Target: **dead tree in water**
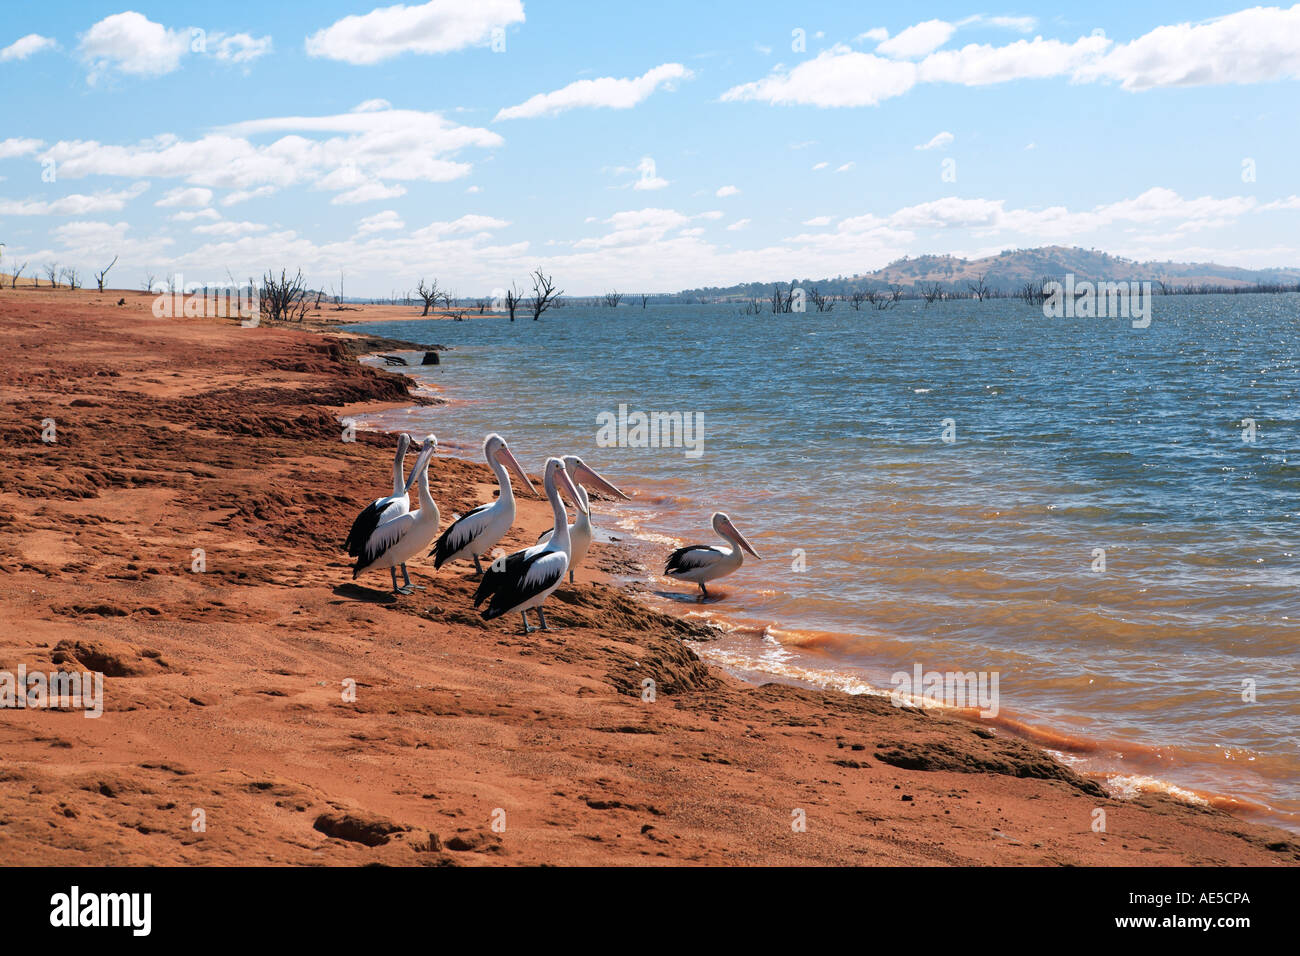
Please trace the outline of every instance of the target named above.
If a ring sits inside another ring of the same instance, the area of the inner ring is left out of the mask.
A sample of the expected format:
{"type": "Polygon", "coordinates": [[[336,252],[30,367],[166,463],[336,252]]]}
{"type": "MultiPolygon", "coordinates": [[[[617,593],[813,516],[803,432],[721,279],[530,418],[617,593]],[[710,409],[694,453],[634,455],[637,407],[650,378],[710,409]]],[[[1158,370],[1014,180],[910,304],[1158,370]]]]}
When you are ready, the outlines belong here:
{"type": "Polygon", "coordinates": [[[641,306],[643,310],[646,308],[649,294],[641,294],[640,296],[641,306]]]}
{"type": "Polygon", "coordinates": [[[937,282],[921,287],[921,295],[924,300],[927,307],[937,300],[943,298],[943,290],[941,285],[937,282]]]}
{"type": "MultiPolygon", "coordinates": [[[[300,269],[293,278],[287,276],[287,271],[283,269],[278,280],[270,270],[264,275],[260,301],[262,314],[270,321],[286,321],[295,320],[301,322],[309,309],[304,280],[300,269]]],[[[174,294],[175,280],[171,279],[170,284],[174,294]]]]}
{"type": "Polygon", "coordinates": [[[556,291],[552,277],[543,274],[540,268],[532,272],[532,295],[530,305],[533,320],[537,321],[545,311],[555,305],[555,299],[563,294],[563,290],[556,291]]]}
{"type": "Polygon", "coordinates": [[[423,300],[423,309],[422,316],[427,316],[431,308],[435,307],[439,299],[443,297],[444,293],[439,288],[435,278],[431,286],[427,285],[423,276],[419,281],[416,292],[419,297],[423,300]]]}
{"type": "Polygon", "coordinates": [[[112,262],[101,271],[95,273],[95,277],[97,282],[98,291],[102,293],[104,290],[104,285],[105,277],[118,260],[119,256],[115,256],[112,262]]]}
{"type": "Polygon", "coordinates": [[[616,308],[623,297],[623,294],[617,292],[617,290],[614,290],[604,295],[604,303],[606,307],[616,308]]]}
{"type": "Polygon", "coordinates": [[[504,303],[509,313],[509,319],[511,322],[515,321],[516,311],[522,301],[522,294],[512,280],[511,287],[506,292],[504,303]]]}
{"type": "Polygon", "coordinates": [[[794,285],[792,281],[790,292],[783,293],[779,283],[774,286],[772,295],[770,299],[771,312],[775,314],[780,313],[788,313],[792,311],[792,305],[794,285]]]}
{"type": "Polygon", "coordinates": [[[849,303],[850,307],[856,311],[860,311],[863,303],[866,299],[866,293],[862,290],[854,290],[846,297],[846,301],[849,303]]]}
{"type": "Polygon", "coordinates": [[[833,310],[834,304],[834,300],[832,296],[828,296],[820,293],[819,289],[815,288],[810,288],[808,292],[808,297],[813,303],[817,312],[829,312],[833,310]]]}
{"type": "Polygon", "coordinates": [[[986,282],[986,276],[981,276],[976,280],[967,282],[967,286],[971,293],[973,298],[981,302],[990,295],[992,291],[986,282]]]}

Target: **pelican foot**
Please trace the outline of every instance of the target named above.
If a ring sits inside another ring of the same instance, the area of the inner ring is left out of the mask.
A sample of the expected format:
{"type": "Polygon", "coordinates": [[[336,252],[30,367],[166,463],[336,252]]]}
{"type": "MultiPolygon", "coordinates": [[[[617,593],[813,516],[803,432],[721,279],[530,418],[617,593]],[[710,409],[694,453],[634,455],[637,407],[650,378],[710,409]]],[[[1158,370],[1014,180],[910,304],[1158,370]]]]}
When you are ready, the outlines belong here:
{"type": "Polygon", "coordinates": [[[412,594],[414,589],[410,587],[403,586],[395,589],[395,594],[408,595],[412,594]]]}
{"type": "Polygon", "coordinates": [[[409,585],[410,588],[414,590],[419,590],[421,591],[426,590],[426,586],[416,585],[409,585]]]}

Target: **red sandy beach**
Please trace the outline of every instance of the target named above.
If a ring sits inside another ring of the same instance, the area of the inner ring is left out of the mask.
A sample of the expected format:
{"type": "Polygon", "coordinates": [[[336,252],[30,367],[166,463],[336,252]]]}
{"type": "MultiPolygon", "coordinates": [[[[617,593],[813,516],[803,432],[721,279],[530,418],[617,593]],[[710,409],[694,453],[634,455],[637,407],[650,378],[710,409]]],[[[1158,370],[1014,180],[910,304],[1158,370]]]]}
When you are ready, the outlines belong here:
{"type": "MultiPolygon", "coordinates": [[[[340,543],[355,513],[390,481],[393,438],[365,432],[343,443],[338,416],[372,403],[411,404],[405,378],[359,365],[356,352],[382,346],[320,328],[240,328],[236,321],[154,318],[142,294],[6,289],[0,297],[4,464],[0,493],[0,671],[94,670],[105,673],[105,714],[93,720],[74,710],[0,710],[0,864],[528,864],[1295,865],[1300,847],[1290,834],[1155,793],[1122,802],[1007,732],[892,706],[886,699],[741,682],[703,664],[691,648],[715,632],[645,607],[598,575],[561,588],[546,605],[554,633],[519,636],[517,619],[483,623],[471,607],[472,579],[466,568],[410,567],[425,590],[394,601],[382,571],[353,583],[340,543]],[[44,420],[55,420],[57,443],[41,441],[44,420]],[[646,676],[658,687],[655,701],[640,696],[646,676]],[[203,549],[206,570],[191,571],[194,549],[203,549]],[[1105,810],[1105,832],[1094,832],[1095,810],[1105,810]]],[[[429,472],[444,523],[493,494],[487,467],[440,456],[429,472]]],[[[507,547],[530,543],[550,521],[546,502],[524,498],[507,547]]],[[[622,554],[597,544],[594,562],[615,570],[622,554]]]]}

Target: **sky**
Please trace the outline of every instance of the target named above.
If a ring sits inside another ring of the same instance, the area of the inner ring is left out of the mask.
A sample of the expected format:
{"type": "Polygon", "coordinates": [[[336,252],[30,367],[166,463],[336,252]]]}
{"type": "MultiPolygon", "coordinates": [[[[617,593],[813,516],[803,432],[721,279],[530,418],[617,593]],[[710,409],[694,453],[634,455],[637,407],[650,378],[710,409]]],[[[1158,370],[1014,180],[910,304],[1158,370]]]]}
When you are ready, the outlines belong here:
{"type": "Polygon", "coordinates": [[[1212,261],[1249,267],[1300,266],[1300,8],[1210,2],[1041,4],[988,8],[966,3],[571,2],[461,0],[374,7],[366,3],[49,3],[8,4],[0,28],[0,268],[56,262],[90,274],[118,256],[108,285],[142,289],[148,276],[206,283],[301,267],[310,285],[361,297],[404,293],[424,276],[463,296],[486,296],[542,267],[570,294],[665,292],[710,285],[861,274],[903,257],[931,253],[974,257],[1025,246],[1076,245],[1142,260],[1212,261]]]}

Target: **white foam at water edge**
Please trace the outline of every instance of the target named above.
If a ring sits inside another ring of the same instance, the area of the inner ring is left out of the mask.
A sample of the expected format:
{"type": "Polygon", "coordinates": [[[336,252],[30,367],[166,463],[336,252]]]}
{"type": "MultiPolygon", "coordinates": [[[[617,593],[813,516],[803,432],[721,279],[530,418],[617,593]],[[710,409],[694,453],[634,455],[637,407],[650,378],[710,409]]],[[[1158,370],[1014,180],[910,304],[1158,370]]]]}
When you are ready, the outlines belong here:
{"type": "Polygon", "coordinates": [[[1193,792],[1161,780],[1143,775],[1117,775],[1108,776],[1105,782],[1105,787],[1115,797],[1121,799],[1134,799],[1142,793],[1150,791],[1165,793],[1187,803],[1199,806],[1209,806],[1208,801],[1193,792]]]}
{"type": "Polygon", "coordinates": [[[888,697],[889,693],[873,687],[862,681],[841,675],[806,668],[778,659],[776,654],[765,655],[758,660],[743,654],[703,644],[698,650],[700,656],[718,664],[731,672],[767,673],[817,688],[835,690],[854,695],[862,694],[888,697]]]}

